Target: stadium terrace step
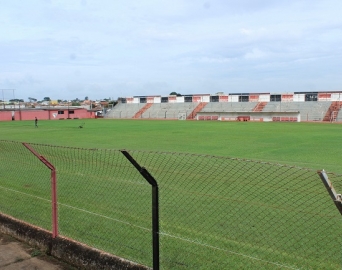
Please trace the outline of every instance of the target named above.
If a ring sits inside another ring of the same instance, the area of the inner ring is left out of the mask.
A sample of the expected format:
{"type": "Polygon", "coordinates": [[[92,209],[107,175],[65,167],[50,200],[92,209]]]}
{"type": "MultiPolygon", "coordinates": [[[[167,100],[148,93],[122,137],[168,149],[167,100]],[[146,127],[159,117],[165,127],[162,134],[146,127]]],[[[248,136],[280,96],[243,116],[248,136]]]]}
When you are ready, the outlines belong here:
{"type": "Polygon", "coordinates": [[[330,106],[325,115],[323,119],[323,121],[327,121],[331,122],[336,121],[336,119],[340,110],[342,106],[342,102],[338,101],[333,101],[330,106]]]}
{"type": "Polygon", "coordinates": [[[253,112],[259,112],[263,111],[264,108],[267,104],[267,102],[258,102],[258,104],[254,107],[253,112]]]}
{"type": "Polygon", "coordinates": [[[196,116],[198,112],[200,112],[207,104],[207,102],[200,102],[198,106],[196,106],[196,107],[187,117],[188,120],[195,119],[196,116]]]}
{"type": "Polygon", "coordinates": [[[133,117],[135,119],[136,119],[140,118],[143,113],[153,105],[153,103],[147,103],[144,107],[139,110],[133,117]]]}

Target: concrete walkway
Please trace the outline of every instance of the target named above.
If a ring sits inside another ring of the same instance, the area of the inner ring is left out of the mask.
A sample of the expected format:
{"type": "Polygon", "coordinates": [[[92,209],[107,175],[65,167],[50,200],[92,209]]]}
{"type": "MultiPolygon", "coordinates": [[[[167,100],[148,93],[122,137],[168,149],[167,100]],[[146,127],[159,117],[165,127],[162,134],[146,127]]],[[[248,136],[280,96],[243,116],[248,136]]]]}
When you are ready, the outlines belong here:
{"type": "Polygon", "coordinates": [[[73,270],[77,269],[73,267],[61,262],[54,258],[45,254],[39,250],[24,243],[19,241],[12,237],[7,235],[0,232],[0,269],[3,270],[54,270],[73,270]]]}

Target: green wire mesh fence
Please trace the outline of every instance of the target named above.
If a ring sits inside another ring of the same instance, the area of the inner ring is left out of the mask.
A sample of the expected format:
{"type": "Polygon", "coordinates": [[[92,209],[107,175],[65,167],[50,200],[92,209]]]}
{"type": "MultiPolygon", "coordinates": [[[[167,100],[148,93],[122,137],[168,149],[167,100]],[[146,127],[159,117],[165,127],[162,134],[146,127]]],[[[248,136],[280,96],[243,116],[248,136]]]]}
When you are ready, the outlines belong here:
{"type": "MultiPolygon", "coordinates": [[[[341,269],[341,240],[342,228],[341,217],[316,171],[302,168],[232,158],[167,152],[127,151],[140,166],[144,168],[156,179],[159,189],[159,221],[160,269],[341,269]]],[[[152,267],[152,239],[151,188],[141,174],[119,150],[71,148],[37,144],[30,144],[32,148],[54,165],[57,171],[58,211],[59,234],[126,259],[152,267]]],[[[19,142],[0,141],[0,212],[51,231],[51,195],[49,170],[19,142]]],[[[342,175],[328,174],[337,191],[342,190],[342,175]]]]}

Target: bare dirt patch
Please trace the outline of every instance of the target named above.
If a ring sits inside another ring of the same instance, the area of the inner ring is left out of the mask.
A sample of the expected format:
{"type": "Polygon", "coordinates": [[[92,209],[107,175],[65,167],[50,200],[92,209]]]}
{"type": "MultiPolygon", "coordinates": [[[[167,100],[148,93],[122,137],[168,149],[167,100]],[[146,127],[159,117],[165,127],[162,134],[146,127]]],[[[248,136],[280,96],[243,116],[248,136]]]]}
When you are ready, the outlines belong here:
{"type": "Polygon", "coordinates": [[[77,268],[60,261],[51,256],[49,256],[42,251],[38,249],[16,239],[9,235],[5,234],[0,231],[0,269],[23,269],[62,270],[76,270],[77,268]]]}

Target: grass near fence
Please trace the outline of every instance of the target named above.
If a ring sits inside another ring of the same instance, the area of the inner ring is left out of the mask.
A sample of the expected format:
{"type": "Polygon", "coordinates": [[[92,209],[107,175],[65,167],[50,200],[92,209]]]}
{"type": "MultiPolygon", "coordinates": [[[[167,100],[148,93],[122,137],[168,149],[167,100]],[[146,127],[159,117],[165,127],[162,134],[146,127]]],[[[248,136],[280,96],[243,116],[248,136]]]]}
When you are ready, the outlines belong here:
{"type": "MultiPolygon", "coordinates": [[[[272,175],[270,179],[256,178],[257,182],[249,181],[254,177],[246,177],[243,182],[236,185],[236,192],[241,184],[244,188],[240,194],[226,188],[223,196],[222,191],[225,181],[214,183],[218,186],[216,191],[209,195],[201,193],[206,181],[210,177],[199,162],[197,173],[189,176],[186,174],[196,161],[191,159],[189,164],[180,169],[180,165],[174,164],[170,175],[179,175],[177,179],[162,180],[158,175],[161,170],[153,161],[152,172],[160,181],[163,198],[161,228],[173,236],[161,249],[166,269],[181,269],[196,265],[198,269],[210,263],[211,267],[221,267],[227,256],[226,250],[237,250],[242,254],[253,254],[254,259],[235,256],[225,267],[233,269],[295,269],[299,258],[311,269],[335,269],[339,264],[334,255],[332,260],[315,252],[327,249],[335,253],[341,239],[334,239],[333,230],[340,230],[342,226],[331,228],[324,215],[329,216],[339,224],[339,215],[327,194],[319,197],[323,203],[319,204],[316,192],[311,192],[308,187],[312,181],[297,181],[281,183],[272,175]],[[201,245],[197,246],[187,240],[223,248],[212,249],[212,261],[208,261],[211,252],[204,252],[201,245]],[[205,218],[207,223],[213,224],[209,233],[204,234],[200,229],[205,218]],[[294,238],[281,238],[282,234],[287,235],[306,235],[305,241],[294,238]],[[186,193],[186,186],[179,186],[178,181],[185,185],[190,179],[193,191],[186,193]],[[278,265],[265,263],[265,259],[258,262],[257,258],[267,258],[273,262],[285,262],[278,265]],[[256,207],[259,201],[268,196],[269,204],[256,207]],[[309,217],[320,214],[314,227],[309,217]],[[298,209],[285,205],[293,201],[298,202],[298,209]],[[182,200],[193,210],[193,214],[182,206],[182,200]],[[264,210],[274,212],[265,219],[262,214],[264,210]],[[303,212],[300,208],[301,204],[307,204],[310,209],[303,212]],[[280,186],[269,189],[273,179],[280,186]],[[247,230],[251,232],[251,242],[245,238],[247,230]],[[307,251],[312,254],[309,262],[305,262],[307,251]],[[303,214],[307,215],[300,226],[296,226],[297,222],[303,218],[303,214]],[[275,240],[274,246],[270,249],[267,244],[275,240]],[[170,195],[184,193],[183,197],[170,195]],[[275,194],[276,190],[282,190],[281,194],[275,194]],[[322,226],[322,234],[316,234],[322,226]],[[248,197],[239,197],[246,192],[248,197]],[[197,181],[201,175],[205,178],[197,181]],[[212,214],[212,208],[218,211],[212,214]],[[269,234],[266,239],[265,229],[269,234]],[[287,243],[294,241],[294,246],[287,243]],[[317,238],[323,240],[317,243],[317,238]],[[221,212],[227,214],[222,217],[221,212]]],[[[342,125],[332,124],[298,123],[253,123],[178,121],[144,121],[95,119],[95,120],[39,121],[39,128],[34,128],[34,122],[0,122],[1,139],[56,145],[88,148],[169,151],[226,156],[269,161],[318,169],[322,168],[335,172],[342,171],[341,166],[342,154],[339,148],[339,138],[342,125]],[[78,128],[81,122],[86,122],[83,129],[78,128]]],[[[60,183],[59,194],[62,204],[60,208],[62,234],[79,239],[86,237],[86,243],[97,240],[96,247],[103,248],[126,258],[138,258],[139,262],[150,264],[150,253],[144,254],[140,250],[149,250],[150,241],[144,241],[141,248],[134,249],[134,241],[140,237],[140,230],[135,231],[130,226],[127,230],[119,224],[115,229],[122,230],[126,238],[110,244],[97,235],[105,235],[113,226],[113,222],[88,220],[85,212],[83,216],[68,206],[73,206],[106,216],[113,216],[134,224],[139,215],[132,216],[128,214],[133,209],[127,209],[128,201],[135,201],[135,197],[123,198],[120,189],[111,189],[109,185],[101,189],[96,189],[100,182],[96,175],[87,174],[86,183],[82,183],[81,171],[87,169],[87,164],[81,162],[76,172],[71,168],[64,177],[67,181],[60,183]],[[112,201],[108,199],[99,204],[97,199],[111,198],[112,196],[119,197],[119,205],[111,205],[112,201]],[[114,250],[121,245],[125,245],[121,250],[114,250]],[[78,226],[85,223],[86,227],[78,226]]],[[[17,182],[11,177],[5,184],[12,189],[28,194],[28,189],[34,196],[43,197],[40,183],[28,187],[24,180],[17,182]]],[[[48,217],[48,204],[34,212],[29,207],[29,198],[24,201],[21,194],[15,200],[23,200],[22,207],[27,207],[26,211],[16,210],[18,216],[30,214],[33,222],[38,218],[48,217]]],[[[6,200],[13,200],[13,194],[7,192],[8,196],[0,196],[0,205],[6,205],[6,200]]],[[[140,201],[134,211],[143,212],[147,207],[139,207],[150,203],[143,197],[143,205],[140,201]]],[[[148,228],[149,218],[138,221],[144,228],[148,228]]],[[[2,162],[1,171],[15,170],[2,162]]],[[[125,181],[120,182],[120,177],[115,177],[115,187],[123,185],[125,181]]],[[[208,168],[213,168],[218,161],[213,161],[208,168]]],[[[141,194],[141,189],[137,188],[134,194],[141,194]]],[[[162,241],[169,236],[161,235],[162,241]]],[[[40,163],[33,158],[34,165],[40,163]]],[[[27,168],[37,168],[34,166],[29,164],[27,168]]],[[[288,180],[297,176],[289,175],[288,180]]],[[[68,167],[67,163],[58,165],[68,167]]],[[[34,175],[36,170],[28,171],[34,175]]],[[[144,218],[150,214],[145,212],[144,218]]],[[[145,238],[149,240],[149,233],[145,238]]]]}
{"type": "Polygon", "coordinates": [[[342,125],[334,123],[315,123],[235,122],[205,121],[182,121],[136,120],[78,119],[52,120],[39,121],[39,128],[34,128],[34,121],[24,121],[0,122],[0,139],[51,144],[55,145],[76,147],[118,149],[169,151],[206,154],[276,162],[315,169],[324,169],[330,171],[342,173],[342,151],[340,151],[340,143],[342,139],[342,125]],[[81,123],[85,123],[83,128],[78,128],[81,123]]]}
{"type": "MultiPolygon", "coordinates": [[[[316,172],[285,166],[200,155],[163,153],[142,151],[131,151],[132,155],[158,179],[160,190],[161,251],[162,269],[201,269],[205,265],[206,269],[309,269],[337,269],[340,264],[340,238],[342,229],[339,215],[318,177],[316,172]]],[[[60,234],[127,259],[151,266],[151,238],[150,187],[119,151],[98,150],[55,147],[33,144],[33,148],[51,161],[58,170],[59,218],[60,234]]],[[[0,157],[0,209],[8,214],[51,231],[48,171],[40,161],[19,144],[2,142],[0,157]]]]}

